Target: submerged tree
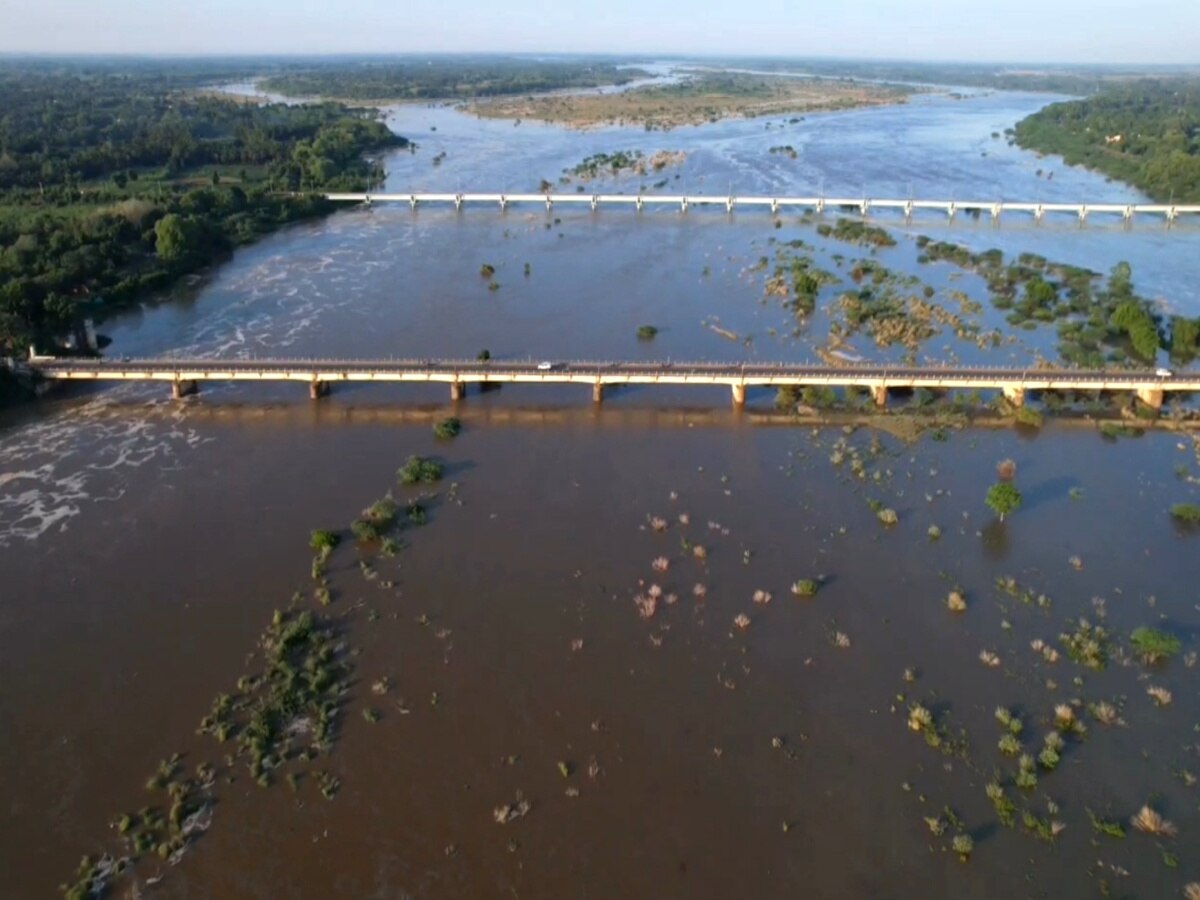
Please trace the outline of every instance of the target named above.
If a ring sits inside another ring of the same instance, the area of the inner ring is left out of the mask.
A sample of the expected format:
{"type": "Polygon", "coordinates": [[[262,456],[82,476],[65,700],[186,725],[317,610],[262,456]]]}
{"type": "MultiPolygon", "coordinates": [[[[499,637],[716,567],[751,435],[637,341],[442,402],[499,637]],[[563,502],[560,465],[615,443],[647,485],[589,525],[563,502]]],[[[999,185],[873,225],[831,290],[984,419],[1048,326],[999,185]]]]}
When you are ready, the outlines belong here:
{"type": "Polygon", "coordinates": [[[999,518],[1002,523],[1007,515],[1019,508],[1022,500],[1021,493],[1009,482],[997,482],[988,489],[985,501],[987,505],[999,518]]]}

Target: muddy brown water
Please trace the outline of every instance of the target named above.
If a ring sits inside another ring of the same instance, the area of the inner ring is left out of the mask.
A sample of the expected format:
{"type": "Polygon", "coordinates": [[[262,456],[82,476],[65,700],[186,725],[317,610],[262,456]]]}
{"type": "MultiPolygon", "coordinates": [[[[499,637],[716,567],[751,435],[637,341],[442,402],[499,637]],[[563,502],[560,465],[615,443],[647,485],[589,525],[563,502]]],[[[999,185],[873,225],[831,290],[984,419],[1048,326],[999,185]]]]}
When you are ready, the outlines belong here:
{"type": "Polygon", "coordinates": [[[1102,597],[1115,632],[1162,618],[1196,648],[1195,537],[1175,531],[1164,512],[1177,491],[1173,466],[1192,459],[1189,439],[1166,433],[1111,445],[1092,432],[1051,428],[1033,439],[1010,431],[965,431],[909,447],[887,437],[867,469],[892,472],[865,485],[828,461],[838,439],[868,449],[871,431],[778,427],[720,411],[531,409],[518,425],[469,402],[460,408],[467,430],[452,444],[435,443],[427,422],[334,398],[326,406],[194,407],[191,423],[210,440],[167,479],[147,468],[122,502],[89,510],[89,528],[71,528],[2,552],[6,598],[0,656],[5,896],[50,896],[81,854],[118,847],[107,822],[146,803],[143,783],[159,759],[181,751],[188,766],[225,751],[193,730],[215,693],[231,688],[272,611],[308,585],[308,528],[345,526],[361,507],[395,485],[394,471],[408,453],[437,453],[449,467],[427,526],[405,531],[406,550],[376,564],[389,589],[359,574],[356,546],[342,545],[332,559],[333,606],[358,657],[338,742],[326,764],[343,782],[333,800],[323,800],[311,778],[261,789],[240,769],[217,785],[213,824],[177,865],[139,864],[144,897],[382,897],[841,896],[1094,897],[1098,860],[1130,873],[1108,877],[1124,895],[1171,897],[1194,872],[1200,815],[1178,772],[1195,769],[1196,674],[1177,658],[1150,679],[1174,691],[1173,705],[1155,709],[1137,665],[1094,674],[1067,661],[1036,662],[1029,640],[1050,639],[1102,597]],[[982,788],[998,767],[996,705],[1019,709],[1035,752],[1057,701],[1125,698],[1127,728],[1091,730],[1022,803],[1043,814],[1047,795],[1068,827],[1053,845],[998,827],[982,788]],[[1176,840],[1093,838],[1085,808],[1124,819],[1150,798],[1180,829],[1176,840]],[[906,729],[902,695],[930,704],[970,737],[968,757],[943,756],[906,729]],[[997,537],[981,503],[996,460],[1012,456],[1027,503],[997,537]],[[921,821],[950,805],[977,843],[965,865],[921,821]],[[1004,574],[1053,598],[1049,611],[1023,605],[991,587],[1004,574]],[[680,596],[643,621],[632,600],[641,579],[680,596]],[[526,817],[499,826],[491,811],[522,793],[532,804],[526,817]],[[823,574],[828,585],[812,600],[792,597],[790,582],[823,574]],[[870,497],[898,509],[901,524],[885,530],[866,503],[870,497]],[[943,598],[955,584],[967,592],[969,611],[950,615],[943,598]],[[708,548],[705,564],[680,547],[681,536],[708,548]],[[1000,654],[999,669],[978,662],[981,648],[1000,654]],[[377,698],[368,685],[386,675],[393,688],[377,698]],[[671,522],[662,535],[646,527],[649,514],[671,522]],[[373,725],[359,715],[367,704],[382,714],[373,725]],[[751,601],[758,588],[774,595],[766,606],[751,601]]]}

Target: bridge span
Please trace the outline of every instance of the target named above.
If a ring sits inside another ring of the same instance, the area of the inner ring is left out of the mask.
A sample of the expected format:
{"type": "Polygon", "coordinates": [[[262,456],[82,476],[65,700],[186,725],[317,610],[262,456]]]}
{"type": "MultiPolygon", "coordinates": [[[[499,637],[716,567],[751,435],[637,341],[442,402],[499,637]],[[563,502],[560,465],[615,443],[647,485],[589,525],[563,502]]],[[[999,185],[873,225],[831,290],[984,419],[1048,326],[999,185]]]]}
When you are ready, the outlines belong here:
{"type": "Polygon", "coordinates": [[[930,211],[941,213],[952,219],[959,213],[978,216],[986,214],[996,223],[1004,212],[1031,215],[1038,223],[1047,215],[1071,215],[1083,224],[1090,216],[1103,215],[1119,217],[1126,222],[1132,222],[1136,216],[1157,216],[1172,224],[1183,216],[1200,216],[1200,204],[1117,204],[1111,203],[930,199],[879,199],[864,197],[751,196],[688,194],[619,194],[467,192],[448,193],[420,192],[393,193],[330,193],[323,195],[330,201],[361,203],[407,203],[414,209],[422,205],[453,205],[457,210],[466,205],[494,205],[505,211],[509,205],[530,204],[543,205],[548,211],[559,205],[584,205],[595,211],[599,206],[626,206],[640,211],[646,207],[670,207],[686,212],[690,207],[721,206],[731,213],[738,208],[764,208],[774,213],[786,208],[812,209],[817,212],[842,211],[867,215],[874,210],[898,210],[910,219],[915,212],[930,211]]]}
{"type": "Polygon", "coordinates": [[[824,386],[868,389],[877,404],[885,406],[889,389],[999,389],[1015,406],[1023,404],[1027,390],[1131,392],[1152,409],[1161,407],[1165,393],[1200,391],[1200,372],[1170,374],[1165,370],[976,367],[912,367],[877,365],[833,366],[785,363],[531,361],[381,360],[132,359],[103,360],[34,356],[21,367],[44,379],[68,381],[157,381],[169,383],[176,399],[195,392],[203,381],[279,381],[307,383],[312,399],[322,397],[336,383],[369,382],[446,383],[453,400],[462,399],[469,383],[590,384],[595,402],[602,402],[605,387],[636,384],[729,386],[735,406],[744,404],[748,386],[824,386]]]}

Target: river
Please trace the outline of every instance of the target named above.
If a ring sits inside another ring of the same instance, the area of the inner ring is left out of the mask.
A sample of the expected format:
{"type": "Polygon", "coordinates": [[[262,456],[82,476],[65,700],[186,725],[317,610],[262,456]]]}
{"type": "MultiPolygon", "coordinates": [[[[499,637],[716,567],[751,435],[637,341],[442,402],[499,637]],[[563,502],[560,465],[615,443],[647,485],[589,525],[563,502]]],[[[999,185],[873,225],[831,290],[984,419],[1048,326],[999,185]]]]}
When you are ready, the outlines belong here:
{"type": "MultiPolygon", "coordinates": [[[[120,852],[114,819],[151,802],[143,785],[159,760],[180,752],[188,769],[231,752],[195,730],[215,695],[236,683],[274,609],[311,590],[309,529],[345,529],[363,507],[396,485],[395,471],[409,454],[436,455],[448,468],[424,528],[409,527],[395,559],[344,542],[331,559],[332,615],[353,667],[334,749],[318,766],[341,779],[332,801],[309,778],[259,788],[240,766],[225,767],[211,791],[212,826],[173,864],[144,858],[133,871],[145,897],[558,897],[667,896],[1024,897],[1173,896],[1200,877],[1196,788],[1196,536],[1171,524],[1167,507],[1196,497],[1197,449],[1188,435],[1157,431],[1112,443],[1087,425],[951,430],[908,441],[866,428],[799,426],[772,412],[772,394],[752,392],[745,412],[729,410],[727,389],[643,388],[613,391],[597,409],[582,388],[503,386],[451,407],[444,387],[356,386],[312,404],[300,387],[205,385],[200,396],[175,404],[156,386],[63,391],[0,417],[0,784],[8,801],[0,855],[6,897],[49,896],[85,853],[120,852]],[[1180,658],[1148,668],[1118,652],[1102,672],[1030,648],[1074,629],[1080,616],[1105,625],[1118,643],[1137,625],[1163,626],[1184,639],[1180,658]],[[1037,756],[1062,704],[1087,725],[1030,791],[1010,783],[1018,762],[997,750],[999,705],[1023,718],[1022,751],[1037,756]],[[982,503],[998,460],[1015,460],[1023,507],[1000,527],[982,503]],[[1147,802],[1179,827],[1177,837],[1096,835],[1088,816],[1124,822],[1147,802]],[[942,754],[907,726],[911,704],[920,703],[968,749],[942,754]],[[984,791],[995,772],[1035,825],[1004,828],[984,791]],[[437,442],[429,426],[453,411],[465,428],[453,442],[437,442]],[[498,825],[493,811],[520,796],[531,803],[526,816],[498,825]],[[1111,702],[1124,722],[1103,726],[1087,710],[1111,702]],[[664,592],[652,618],[634,605],[655,584],[664,592]],[[949,848],[957,831],[975,841],[967,863],[949,848]],[[791,584],[821,578],[815,598],[793,597],[791,584]],[[1052,842],[1035,836],[1041,821],[1066,825],[1052,842]],[[966,596],[966,613],[946,610],[951,589],[966,596]],[[882,526],[874,506],[894,508],[900,523],[882,526]],[[1174,701],[1158,707],[1146,687],[1169,689],[1174,701]]],[[[866,249],[824,238],[799,214],[692,212],[374,207],[291,227],[247,249],[171,299],[104,324],[112,355],[442,357],[538,358],[812,359],[830,324],[827,301],[805,327],[763,291],[762,259],[797,239],[842,280],[866,249]],[[652,343],[635,338],[642,323],[660,328],[652,343]]],[[[682,150],[687,160],[661,174],[604,179],[604,189],[723,194],[789,193],[1130,202],[1137,192],[1007,145],[1002,132],[1053,97],[985,91],[961,99],[925,93],[902,105],[786,119],[728,121],[663,133],[623,127],[582,131],[469,117],[445,105],[391,108],[388,124],[420,146],[388,158],[388,190],[530,190],[596,152],[682,150]]],[[[977,276],[916,262],[918,234],[1107,270],[1129,260],[1139,292],[1197,316],[1195,227],[1013,220],[881,219],[899,241],[872,258],[945,292],[957,289],[983,301],[980,328],[1005,328],[977,276]]],[[[1054,350],[1052,325],[984,351],[946,331],[920,348],[919,360],[1029,362],[1054,350]]],[[[874,359],[899,356],[859,338],[847,348],[874,359]]]]}

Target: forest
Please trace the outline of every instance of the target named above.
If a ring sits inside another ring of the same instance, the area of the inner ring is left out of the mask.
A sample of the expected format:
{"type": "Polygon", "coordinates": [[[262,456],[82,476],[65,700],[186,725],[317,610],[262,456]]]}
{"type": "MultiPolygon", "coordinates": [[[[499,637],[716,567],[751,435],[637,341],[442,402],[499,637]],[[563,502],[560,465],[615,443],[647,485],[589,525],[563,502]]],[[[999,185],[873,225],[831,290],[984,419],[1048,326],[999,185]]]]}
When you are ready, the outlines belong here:
{"type": "Polygon", "coordinates": [[[1055,103],[1022,120],[1015,128],[1015,140],[1023,148],[1062,155],[1068,164],[1085,166],[1132,185],[1159,202],[1194,203],[1200,201],[1200,79],[1146,79],[1115,84],[1086,99],[1055,103]]]}
{"type": "Polygon", "coordinates": [[[558,61],[473,56],[469,57],[435,57],[428,59],[336,61],[298,71],[291,71],[270,76],[260,83],[265,90],[290,96],[314,96],[363,101],[398,100],[451,100],[530,93],[571,88],[588,88],[625,84],[647,74],[640,70],[597,61],[558,61]]]}
{"type": "Polygon", "coordinates": [[[362,190],[383,177],[382,166],[367,155],[407,144],[370,113],[330,104],[294,106],[244,103],[205,94],[198,88],[237,71],[216,64],[24,65],[11,61],[0,66],[0,355],[16,354],[61,334],[85,316],[97,318],[206,266],[229,251],[287,223],[329,211],[331,205],[316,193],[331,190],[362,190]]]}

